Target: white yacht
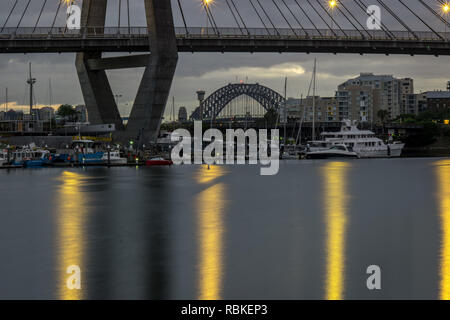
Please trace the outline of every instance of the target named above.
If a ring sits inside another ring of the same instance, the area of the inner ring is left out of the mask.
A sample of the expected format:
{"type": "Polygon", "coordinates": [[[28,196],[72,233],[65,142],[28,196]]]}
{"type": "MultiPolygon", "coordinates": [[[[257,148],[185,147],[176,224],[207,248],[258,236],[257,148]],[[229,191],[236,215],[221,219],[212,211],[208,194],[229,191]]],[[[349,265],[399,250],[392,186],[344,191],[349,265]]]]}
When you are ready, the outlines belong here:
{"type": "Polygon", "coordinates": [[[396,157],[400,157],[405,144],[400,142],[395,142],[391,144],[386,144],[380,139],[375,136],[374,132],[367,130],[359,130],[356,125],[356,121],[344,120],[340,132],[325,132],[321,134],[324,140],[318,141],[312,141],[308,143],[307,152],[313,152],[326,150],[337,145],[344,145],[357,153],[360,158],[373,158],[396,157]]]}
{"type": "Polygon", "coordinates": [[[341,158],[359,158],[359,157],[358,153],[354,152],[351,147],[348,147],[344,144],[336,144],[329,148],[324,150],[315,151],[307,152],[306,155],[306,159],[320,159],[341,158]]]}

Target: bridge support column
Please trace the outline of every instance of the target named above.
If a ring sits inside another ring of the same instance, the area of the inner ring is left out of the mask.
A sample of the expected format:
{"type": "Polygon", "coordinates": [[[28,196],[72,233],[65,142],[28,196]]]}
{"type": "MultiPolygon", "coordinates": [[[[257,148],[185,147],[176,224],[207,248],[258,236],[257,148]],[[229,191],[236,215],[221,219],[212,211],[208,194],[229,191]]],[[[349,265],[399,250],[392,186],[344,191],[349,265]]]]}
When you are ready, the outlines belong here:
{"type": "MultiPolygon", "coordinates": [[[[76,67],[82,91],[89,116],[89,120],[91,124],[100,124],[111,123],[115,124],[117,130],[123,130],[123,123],[119,112],[105,71],[103,70],[91,70],[88,63],[89,59],[98,59],[102,57],[102,52],[96,52],[94,53],[78,53],[76,57],[76,67]]],[[[105,25],[107,4],[107,0],[84,0],[82,10],[81,25],[85,27],[97,27],[105,25]]]]}
{"type": "Polygon", "coordinates": [[[151,54],[139,88],[125,133],[125,139],[136,140],[139,146],[149,141],[156,142],[162,119],[172,83],[178,60],[178,51],[172,13],[171,2],[158,0],[145,0],[146,15],[149,34],[151,54]]]}
{"type": "MultiPolygon", "coordinates": [[[[110,58],[102,59],[102,53],[78,53],[76,60],[76,66],[84,98],[89,114],[89,119],[92,124],[115,123],[117,131],[114,138],[125,143],[130,140],[136,141],[139,145],[156,141],[176,68],[178,59],[178,51],[172,13],[171,2],[164,0],[145,0],[147,24],[149,32],[149,50],[151,54],[147,56],[140,55],[134,60],[127,57],[110,58]],[[129,120],[125,130],[110,86],[107,78],[105,70],[146,65],[145,69],[129,120]]],[[[81,26],[86,27],[97,27],[105,25],[106,16],[107,0],[84,0],[83,4],[81,26]]]]}

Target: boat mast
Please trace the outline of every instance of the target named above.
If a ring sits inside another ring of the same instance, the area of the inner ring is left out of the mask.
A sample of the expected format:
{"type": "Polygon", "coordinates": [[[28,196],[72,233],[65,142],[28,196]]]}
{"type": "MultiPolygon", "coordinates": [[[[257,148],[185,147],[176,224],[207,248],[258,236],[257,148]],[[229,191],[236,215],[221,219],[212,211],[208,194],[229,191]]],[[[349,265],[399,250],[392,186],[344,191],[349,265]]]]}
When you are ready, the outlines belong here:
{"type": "Polygon", "coordinates": [[[301,132],[303,123],[305,116],[305,110],[303,107],[303,111],[302,113],[303,101],[303,94],[301,94],[300,103],[300,109],[299,111],[300,113],[299,128],[296,139],[296,143],[294,144],[298,145],[300,143],[301,145],[301,132]]]}
{"type": "Polygon", "coordinates": [[[175,120],[175,98],[173,95],[172,108],[172,122],[176,121],[175,120]]]}
{"type": "MultiPolygon", "coordinates": [[[[52,108],[52,93],[51,78],[49,78],[49,107],[52,108]]],[[[52,120],[53,120],[52,116],[52,112],[51,111],[49,116],[50,126],[50,133],[52,130],[52,120]]]]}
{"type": "Polygon", "coordinates": [[[284,141],[283,143],[285,148],[286,148],[287,142],[287,128],[286,130],[287,122],[287,84],[288,78],[286,77],[285,76],[284,94],[284,117],[283,121],[284,123],[284,141]]]}
{"type": "Polygon", "coordinates": [[[314,61],[313,78],[313,104],[312,109],[313,107],[312,114],[313,112],[312,127],[312,141],[315,141],[315,120],[316,98],[316,60],[317,62],[316,58],[314,61]]]}

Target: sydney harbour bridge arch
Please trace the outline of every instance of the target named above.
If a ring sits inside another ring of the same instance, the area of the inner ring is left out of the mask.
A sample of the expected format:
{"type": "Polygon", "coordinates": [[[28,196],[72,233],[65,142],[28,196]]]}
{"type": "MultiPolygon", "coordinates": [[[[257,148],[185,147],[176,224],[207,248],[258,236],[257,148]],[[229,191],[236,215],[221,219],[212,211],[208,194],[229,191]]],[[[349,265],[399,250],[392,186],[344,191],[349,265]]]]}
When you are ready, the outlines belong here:
{"type": "Polygon", "coordinates": [[[278,111],[285,101],[284,97],[275,91],[265,86],[259,84],[239,83],[234,84],[229,84],[215,91],[206,99],[202,102],[203,118],[201,115],[200,106],[192,114],[191,119],[195,120],[217,118],[232,101],[241,96],[247,96],[254,100],[266,111],[273,109],[278,111]]]}

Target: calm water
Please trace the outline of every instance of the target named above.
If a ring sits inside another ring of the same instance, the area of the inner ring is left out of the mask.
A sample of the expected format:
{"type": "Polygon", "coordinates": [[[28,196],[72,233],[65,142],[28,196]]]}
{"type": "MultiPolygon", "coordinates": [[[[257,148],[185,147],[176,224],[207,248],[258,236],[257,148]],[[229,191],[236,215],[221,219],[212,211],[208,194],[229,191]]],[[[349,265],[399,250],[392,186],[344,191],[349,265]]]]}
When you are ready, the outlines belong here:
{"type": "Polygon", "coordinates": [[[0,298],[53,299],[387,299],[450,298],[450,159],[396,159],[392,160],[361,160],[345,162],[311,161],[281,163],[279,175],[271,177],[261,177],[257,166],[216,166],[208,170],[204,167],[188,166],[165,168],[127,168],[47,169],[0,171],[0,298]],[[369,291],[366,286],[366,267],[375,264],[382,268],[382,291],[369,291]],[[66,268],[72,265],[80,265],[82,276],[82,290],[68,290],[66,268]]]}

